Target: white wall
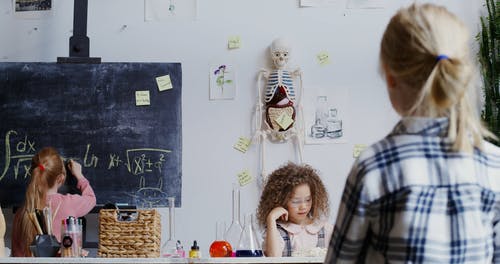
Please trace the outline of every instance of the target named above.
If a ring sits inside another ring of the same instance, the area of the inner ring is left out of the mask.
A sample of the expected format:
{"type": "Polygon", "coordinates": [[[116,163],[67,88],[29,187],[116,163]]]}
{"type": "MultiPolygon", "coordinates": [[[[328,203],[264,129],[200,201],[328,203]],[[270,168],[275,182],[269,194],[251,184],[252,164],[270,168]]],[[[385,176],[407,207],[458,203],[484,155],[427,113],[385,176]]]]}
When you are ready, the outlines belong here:
{"type": "MultiPolygon", "coordinates": [[[[182,208],[176,209],[176,238],[182,240],[186,247],[198,239],[203,254],[208,256],[208,248],[215,236],[215,220],[231,220],[231,186],[239,172],[246,168],[258,177],[258,148],[253,145],[245,155],[231,148],[240,135],[250,137],[251,114],[255,103],[258,69],[269,67],[268,47],[275,37],[285,37],[292,42],[293,49],[292,66],[302,68],[304,76],[304,89],[327,89],[333,87],[349,88],[350,128],[349,142],[342,144],[318,145],[304,145],[304,161],[318,169],[330,193],[333,223],[346,175],[353,161],[352,152],[354,144],[370,144],[388,133],[397,120],[386,95],[384,84],[379,75],[377,65],[379,41],[388,21],[398,8],[413,1],[407,0],[387,0],[386,9],[345,9],[347,0],[338,0],[336,6],[325,8],[298,8],[298,0],[198,0],[198,17],[195,21],[144,22],[144,2],[140,0],[89,0],[88,30],[91,56],[102,58],[103,62],[181,62],[183,73],[182,123],[183,151],[182,208]],[[211,61],[230,60],[238,67],[237,98],[231,101],[208,101],[208,68],[211,61]],[[227,40],[230,35],[240,35],[243,47],[236,50],[227,50],[227,40]],[[316,61],[316,54],[323,50],[330,52],[331,64],[321,67],[316,61]]],[[[1,0],[0,5],[0,62],[27,61],[55,62],[57,56],[68,56],[68,42],[72,28],[73,1],[53,0],[54,16],[40,20],[24,20],[14,17],[11,0],[1,0]]],[[[479,17],[483,1],[431,0],[445,6],[462,18],[470,28],[473,35],[477,34],[479,17]]],[[[268,168],[273,169],[294,157],[291,144],[268,145],[268,168]]],[[[241,189],[241,214],[254,212],[258,202],[260,185],[255,181],[241,189]]],[[[163,237],[168,236],[167,210],[163,210],[163,237]]],[[[12,213],[4,209],[9,225],[12,213]]]]}

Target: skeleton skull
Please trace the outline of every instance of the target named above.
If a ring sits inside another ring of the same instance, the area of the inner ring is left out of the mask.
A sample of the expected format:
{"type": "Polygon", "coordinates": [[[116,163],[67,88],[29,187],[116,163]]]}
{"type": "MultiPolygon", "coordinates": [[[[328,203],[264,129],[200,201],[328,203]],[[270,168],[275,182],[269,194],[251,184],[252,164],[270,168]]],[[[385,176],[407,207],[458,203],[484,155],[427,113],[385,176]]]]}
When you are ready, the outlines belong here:
{"type": "Polygon", "coordinates": [[[288,44],[284,39],[278,38],[273,41],[270,48],[271,52],[272,59],[276,68],[281,69],[282,69],[287,65],[290,54],[290,48],[288,44]]]}

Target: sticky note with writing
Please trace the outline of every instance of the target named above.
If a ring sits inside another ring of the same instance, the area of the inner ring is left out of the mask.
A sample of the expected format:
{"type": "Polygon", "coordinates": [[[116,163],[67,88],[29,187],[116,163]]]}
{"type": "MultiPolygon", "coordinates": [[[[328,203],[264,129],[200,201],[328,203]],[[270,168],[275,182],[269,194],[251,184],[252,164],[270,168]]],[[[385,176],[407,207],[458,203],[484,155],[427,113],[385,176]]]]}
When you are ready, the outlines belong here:
{"type": "Polygon", "coordinates": [[[362,144],[355,144],[353,150],[353,157],[355,158],[359,157],[359,156],[361,153],[366,147],[366,145],[362,144]]]}
{"type": "Polygon", "coordinates": [[[236,150],[238,150],[243,153],[245,153],[248,149],[251,143],[251,140],[247,138],[243,137],[241,137],[237,140],[239,141],[233,146],[236,150]]]}
{"type": "Polygon", "coordinates": [[[248,169],[246,169],[238,174],[238,178],[240,186],[244,186],[251,182],[252,182],[253,178],[248,169]]]}
{"type": "Polygon", "coordinates": [[[318,52],[317,57],[318,63],[323,66],[324,65],[326,65],[330,63],[330,61],[328,52],[324,51],[323,51],[319,53],[318,52]]]}
{"type": "Polygon", "coordinates": [[[240,36],[230,36],[228,42],[228,48],[231,49],[236,49],[241,47],[241,40],[240,36]]]}
{"type": "Polygon", "coordinates": [[[283,129],[287,129],[293,122],[293,120],[291,116],[287,113],[286,112],[282,112],[275,120],[278,125],[283,129]]]}
{"type": "Polygon", "coordinates": [[[139,106],[150,105],[150,95],[149,91],[136,91],[136,95],[135,93],[136,99],[136,106],[139,106]]]}
{"type": "Polygon", "coordinates": [[[163,75],[165,76],[156,77],[156,81],[160,92],[165,90],[172,89],[173,87],[170,76],[168,75],[163,75]]]}

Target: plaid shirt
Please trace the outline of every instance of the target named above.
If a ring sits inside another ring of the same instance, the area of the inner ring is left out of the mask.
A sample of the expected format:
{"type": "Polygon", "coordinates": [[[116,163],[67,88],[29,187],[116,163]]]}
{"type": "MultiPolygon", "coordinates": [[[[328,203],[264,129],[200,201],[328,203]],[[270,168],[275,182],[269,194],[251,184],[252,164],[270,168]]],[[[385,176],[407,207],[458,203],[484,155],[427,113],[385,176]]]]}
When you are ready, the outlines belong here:
{"type": "Polygon", "coordinates": [[[500,263],[500,183],[500,149],[485,141],[483,150],[475,149],[472,154],[452,152],[450,142],[446,137],[449,119],[415,118],[403,118],[388,136],[365,150],[354,164],[347,179],[336,222],[325,263],[500,263]]]}

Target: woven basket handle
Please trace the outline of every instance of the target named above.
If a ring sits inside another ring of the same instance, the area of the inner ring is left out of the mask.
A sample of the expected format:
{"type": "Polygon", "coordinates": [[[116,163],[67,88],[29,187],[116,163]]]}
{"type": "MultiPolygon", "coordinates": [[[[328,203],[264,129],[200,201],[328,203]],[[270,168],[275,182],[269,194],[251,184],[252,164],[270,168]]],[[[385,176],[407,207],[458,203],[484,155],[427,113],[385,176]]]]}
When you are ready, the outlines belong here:
{"type": "Polygon", "coordinates": [[[117,221],[120,222],[134,222],[142,220],[143,218],[142,211],[144,210],[130,209],[121,209],[119,210],[115,210],[115,216],[117,221]],[[134,214],[136,214],[136,217],[133,217],[134,214]]]}

